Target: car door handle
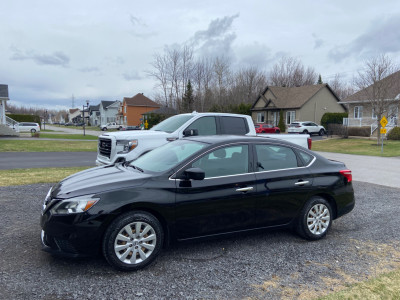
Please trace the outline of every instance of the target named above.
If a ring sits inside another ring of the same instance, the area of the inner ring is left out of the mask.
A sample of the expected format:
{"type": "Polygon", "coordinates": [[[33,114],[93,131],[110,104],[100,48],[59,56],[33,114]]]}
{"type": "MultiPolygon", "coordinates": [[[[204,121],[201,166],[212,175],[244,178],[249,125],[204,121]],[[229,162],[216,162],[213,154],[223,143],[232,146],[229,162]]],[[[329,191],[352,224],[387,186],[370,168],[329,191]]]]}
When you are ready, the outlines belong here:
{"type": "Polygon", "coordinates": [[[243,192],[252,191],[253,189],[253,187],[245,187],[243,188],[239,188],[235,190],[238,192],[243,192]]]}
{"type": "Polygon", "coordinates": [[[300,182],[296,182],[295,185],[298,186],[302,186],[309,183],[309,181],[298,181],[300,182]]]}

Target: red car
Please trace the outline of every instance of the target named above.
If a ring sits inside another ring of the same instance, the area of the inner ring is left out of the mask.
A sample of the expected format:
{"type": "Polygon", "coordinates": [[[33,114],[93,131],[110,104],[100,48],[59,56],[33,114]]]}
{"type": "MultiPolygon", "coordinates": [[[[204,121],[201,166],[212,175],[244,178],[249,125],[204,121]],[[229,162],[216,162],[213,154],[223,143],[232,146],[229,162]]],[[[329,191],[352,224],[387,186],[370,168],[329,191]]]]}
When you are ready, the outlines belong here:
{"type": "Polygon", "coordinates": [[[280,131],[279,127],[274,127],[273,125],[269,124],[255,124],[255,127],[256,133],[280,133],[280,131]]]}

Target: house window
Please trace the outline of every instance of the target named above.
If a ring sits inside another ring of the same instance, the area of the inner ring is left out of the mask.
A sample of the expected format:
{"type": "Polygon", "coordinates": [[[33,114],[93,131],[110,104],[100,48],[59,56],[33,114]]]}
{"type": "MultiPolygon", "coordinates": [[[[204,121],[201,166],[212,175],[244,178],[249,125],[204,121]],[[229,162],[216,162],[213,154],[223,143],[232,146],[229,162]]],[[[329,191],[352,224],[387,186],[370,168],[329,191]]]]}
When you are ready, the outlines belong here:
{"type": "Polygon", "coordinates": [[[127,106],[124,106],[124,112],[126,115],[127,110],[127,106]]]}
{"type": "Polygon", "coordinates": [[[372,117],[373,119],[377,119],[377,116],[375,112],[375,108],[372,108],[372,117]]]}
{"type": "Polygon", "coordinates": [[[264,123],[265,121],[265,113],[263,112],[258,112],[257,115],[257,123],[264,123]]]}
{"type": "Polygon", "coordinates": [[[361,106],[355,106],[354,109],[354,118],[357,119],[361,119],[362,117],[362,113],[363,107],[361,106]]]}
{"type": "Polygon", "coordinates": [[[287,111],[286,114],[286,124],[288,125],[295,121],[295,111],[287,111]]]}

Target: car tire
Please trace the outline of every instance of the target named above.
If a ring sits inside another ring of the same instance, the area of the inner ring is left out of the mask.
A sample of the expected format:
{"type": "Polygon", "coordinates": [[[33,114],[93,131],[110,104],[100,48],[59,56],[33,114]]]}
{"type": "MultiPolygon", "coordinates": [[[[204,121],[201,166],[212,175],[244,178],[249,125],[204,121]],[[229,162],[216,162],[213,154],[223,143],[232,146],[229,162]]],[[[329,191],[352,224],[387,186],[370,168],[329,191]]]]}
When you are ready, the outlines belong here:
{"type": "Polygon", "coordinates": [[[303,133],[304,134],[309,134],[308,130],[304,130],[303,133]]]}
{"type": "Polygon", "coordinates": [[[322,128],[319,132],[319,136],[323,136],[325,133],[325,132],[322,128]]]}
{"type": "Polygon", "coordinates": [[[332,209],[328,201],[321,197],[317,196],[307,201],[300,213],[298,218],[297,223],[295,228],[298,234],[302,237],[309,240],[317,240],[321,239],[326,235],[330,228],[332,223],[333,218],[332,209]]]}
{"type": "Polygon", "coordinates": [[[280,134],[280,130],[276,130],[275,132],[276,134],[280,134]]]}
{"type": "Polygon", "coordinates": [[[35,129],[31,129],[30,132],[32,133],[36,133],[36,130],[35,129]]]}
{"type": "Polygon", "coordinates": [[[103,129],[102,127],[102,131],[107,131],[107,128],[105,126],[103,129]]]}
{"type": "Polygon", "coordinates": [[[160,252],[163,244],[164,235],[162,227],[159,221],[152,215],[146,212],[138,211],[126,213],[122,215],[113,221],[107,229],[104,236],[102,248],[104,257],[110,265],[119,270],[124,271],[135,271],[145,267],[154,261],[160,252]],[[136,231],[140,231],[138,235],[136,231]]]}

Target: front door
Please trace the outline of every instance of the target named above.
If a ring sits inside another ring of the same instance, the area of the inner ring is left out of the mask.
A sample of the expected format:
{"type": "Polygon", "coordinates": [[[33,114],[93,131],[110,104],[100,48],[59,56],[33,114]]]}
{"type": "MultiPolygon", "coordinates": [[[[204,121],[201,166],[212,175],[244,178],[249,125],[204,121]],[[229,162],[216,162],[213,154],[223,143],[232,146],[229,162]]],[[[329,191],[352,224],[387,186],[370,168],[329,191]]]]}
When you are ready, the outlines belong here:
{"type": "Polygon", "coordinates": [[[219,148],[209,152],[185,167],[184,169],[195,167],[200,168],[205,171],[205,179],[188,181],[182,180],[177,180],[176,208],[176,231],[178,239],[186,239],[217,234],[224,232],[231,232],[254,227],[255,223],[255,204],[254,200],[255,190],[255,177],[254,173],[249,173],[249,145],[245,144],[240,144],[219,148]]]}

